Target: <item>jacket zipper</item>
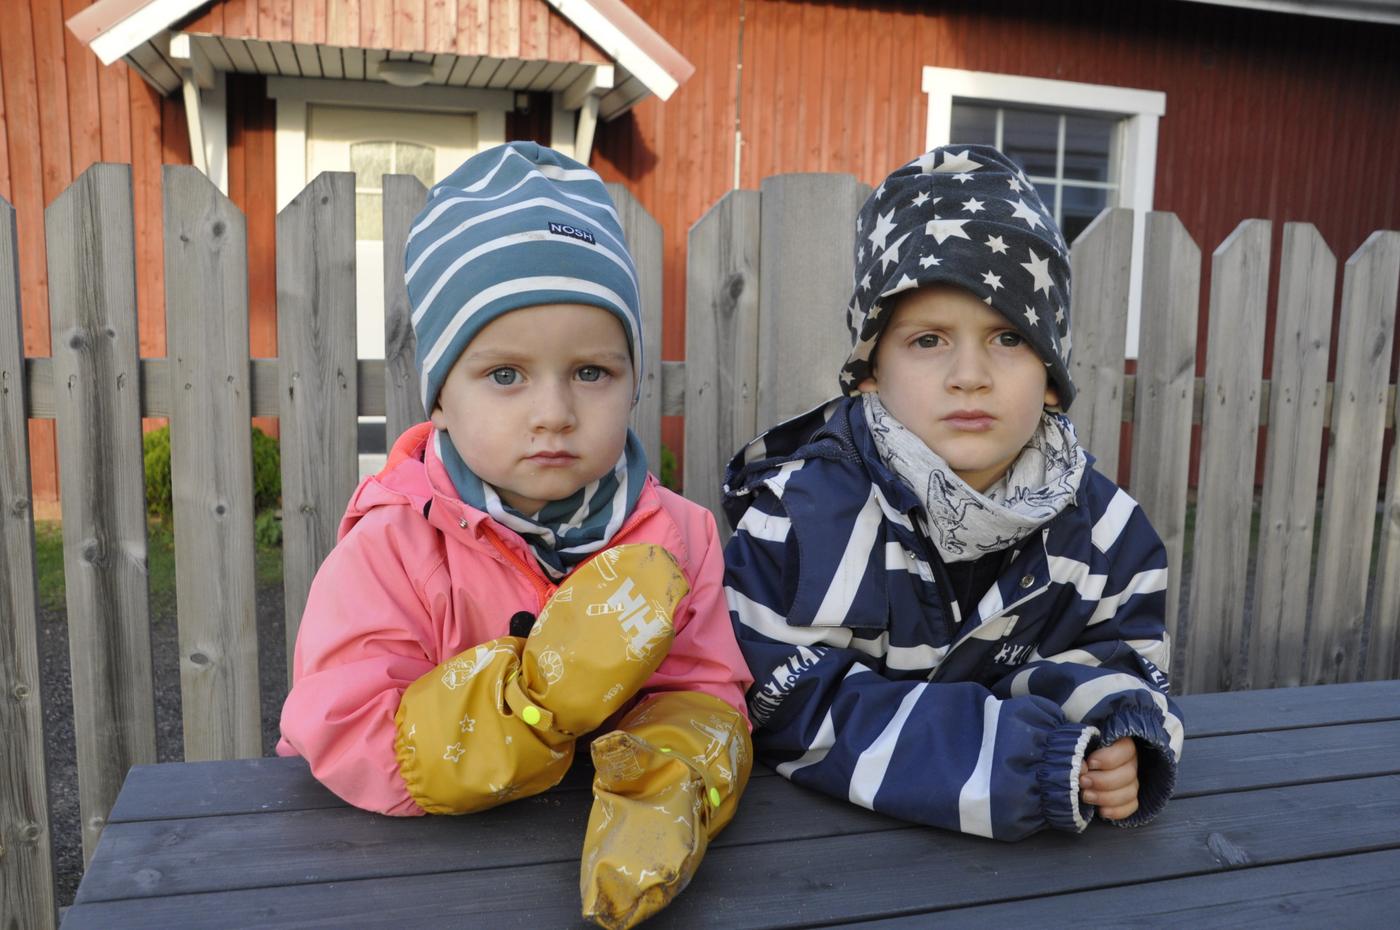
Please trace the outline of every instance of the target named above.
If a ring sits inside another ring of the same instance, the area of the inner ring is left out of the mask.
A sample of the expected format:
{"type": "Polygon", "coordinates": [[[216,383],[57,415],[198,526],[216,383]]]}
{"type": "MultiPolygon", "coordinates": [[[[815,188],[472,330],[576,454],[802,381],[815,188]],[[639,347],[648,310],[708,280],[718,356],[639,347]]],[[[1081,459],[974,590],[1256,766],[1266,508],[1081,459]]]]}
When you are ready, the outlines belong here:
{"type": "Polygon", "coordinates": [[[500,554],[530,580],[535,588],[538,599],[536,614],[542,609],[556,587],[540,577],[538,573],[530,568],[517,554],[512,551],[492,532],[488,529],[484,529],[484,534],[492,543],[500,554]]]}

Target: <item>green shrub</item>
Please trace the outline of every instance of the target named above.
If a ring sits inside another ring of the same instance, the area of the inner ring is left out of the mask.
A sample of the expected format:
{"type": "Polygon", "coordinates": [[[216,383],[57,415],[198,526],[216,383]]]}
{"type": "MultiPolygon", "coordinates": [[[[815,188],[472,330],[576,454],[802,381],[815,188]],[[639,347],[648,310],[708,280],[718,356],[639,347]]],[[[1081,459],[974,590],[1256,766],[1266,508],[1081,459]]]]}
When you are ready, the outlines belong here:
{"type": "Polygon", "coordinates": [[[667,446],[663,444],[661,448],[660,465],[658,477],[663,486],[674,491],[679,491],[677,468],[677,459],[673,451],[667,446]]]}
{"type": "MultiPolygon", "coordinates": [[[[151,517],[169,521],[173,511],[170,432],[168,425],[143,434],[143,449],[147,510],[151,517]]],[[[254,505],[255,513],[275,509],[280,503],[280,451],[278,442],[258,429],[252,428],[252,458],[254,505]]],[[[280,525],[276,531],[280,540],[280,525]]]]}
{"type": "Polygon", "coordinates": [[[145,433],[143,437],[143,453],[145,477],[147,511],[150,516],[163,520],[169,520],[173,510],[170,433],[168,425],[145,433]]]}
{"type": "Polygon", "coordinates": [[[254,535],[257,546],[265,548],[275,548],[280,546],[282,542],[282,523],[278,512],[272,509],[268,509],[259,512],[255,518],[254,535]]]}
{"type": "MultiPolygon", "coordinates": [[[[278,441],[268,436],[257,428],[252,428],[252,456],[254,503],[255,514],[279,508],[281,495],[280,458],[280,447],[278,441]]],[[[280,544],[280,523],[277,540],[280,544]]]]}

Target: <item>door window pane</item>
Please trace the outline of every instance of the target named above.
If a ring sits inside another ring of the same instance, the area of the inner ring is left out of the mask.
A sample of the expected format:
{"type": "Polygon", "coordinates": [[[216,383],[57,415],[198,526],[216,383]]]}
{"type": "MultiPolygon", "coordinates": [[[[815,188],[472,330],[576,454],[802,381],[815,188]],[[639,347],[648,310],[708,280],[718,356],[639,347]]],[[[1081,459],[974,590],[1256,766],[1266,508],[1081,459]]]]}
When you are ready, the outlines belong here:
{"type": "Polygon", "coordinates": [[[384,174],[409,174],[415,176],[427,187],[434,182],[435,164],[435,150],[431,147],[399,141],[377,140],[354,143],[350,146],[351,169],[356,173],[356,241],[382,241],[383,229],[382,186],[384,174]]]}
{"type": "Polygon", "coordinates": [[[351,169],[357,176],[357,188],[365,190],[380,190],[382,175],[391,171],[394,143],[385,141],[357,142],[350,146],[351,169]]]}
{"type": "Polygon", "coordinates": [[[394,173],[413,175],[427,187],[431,187],[435,180],[435,154],[433,149],[429,147],[410,143],[398,143],[396,147],[394,173]]]}

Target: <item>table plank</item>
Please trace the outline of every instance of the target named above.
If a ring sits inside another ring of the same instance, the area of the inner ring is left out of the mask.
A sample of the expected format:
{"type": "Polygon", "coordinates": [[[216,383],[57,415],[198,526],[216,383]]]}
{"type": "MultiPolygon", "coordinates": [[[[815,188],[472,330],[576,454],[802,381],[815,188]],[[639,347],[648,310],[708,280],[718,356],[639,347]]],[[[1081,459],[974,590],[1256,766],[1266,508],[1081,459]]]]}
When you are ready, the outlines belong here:
{"type": "MultiPolygon", "coordinates": [[[[241,763],[211,763],[157,766],[171,798],[217,799],[238,786],[260,805],[249,813],[194,811],[185,817],[113,820],[103,837],[103,855],[87,870],[78,900],[178,894],[321,880],[353,880],[415,872],[511,866],[576,859],[590,800],[583,771],[572,774],[573,785],[507,807],[439,824],[440,818],[388,818],[347,808],[313,780],[302,760],[247,760],[241,763]],[[276,782],[257,793],[258,779],[267,774],[276,782]],[[304,798],[306,807],[287,808],[287,798],[304,798]],[[221,863],[219,869],[189,868],[204,861],[221,863]]],[[[1188,740],[1175,803],[1182,798],[1331,780],[1400,773],[1400,720],[1188,740]]],[[[898,829],[901,822],[772,778],[754,779],[742,804],[743,812],[716,845],[740,845],[779,836],[789,839],[898,829]]],[[[161,797],[147,779],[142,803],[155,807],[161,797]]]]}
{"type": "MultiPolygon", "coordinates": [[[[109,820],[113,823],[247,813],[338,808],[343,803],[311,778],[302,759],[260,759],[138,766],[130,770],[109,820]]],[[[1286,689],[1187,696],[1180,700],[1187,723],[1188,739],[1178,794],[1218,789],[1220,776],[1213,766],[1227,762],[1230,750],[1203,740],[1217,735],[1250,732],[1274,732],[1291,728],[1324,727],[1357,721],[1400,720],[1400,680],[1286,689]]],[[[1303,742],[1256,741],[1249,746],[1274,746],[1277,751],[1261,756],[1261,764],[1295,763],[1284,754],[1300,752],[1309,766],[1320,761],[1311,754],[1321,751],[1330,754],[1338,751],[1334,738],[1321,732],[1313,737],[1289,737],[1303,742]]],[[[589,785],[592,770],[582,761],[568,773],[556,791],[583,790],[589,785]]],[[[1372,775],[1395,770],[1389,762],[1354,774],[1372,775]]],[[[1307,781],[1346,770],[1323,768],[1320,776],[1310,775],[1288,781],[1307,781]]],[[[754,770],[754,782],[775,775],[762,765],[754,770]]],[[[1261,787],[1283,781],[1233,783],[1233,787],[1261,787]]],[[[1391,747],[1381,745],[1385,758],[1395,757],[1391,747]]]]}
{"type": "MultiPolygon", "coordinates": [[[[108,822],[112,823],[183,819],[238,814],[341,808],[346,804],[312,777],[305,759],[297,757],[213,761],[135,766],[129,772],[108,822]]],[[[582,791],[590,788],[593,774],[591,764],[581,756],[553,792],[582,791]]],[[[753,773],[752,780],[777,776],[771,769],[759,766],[753,773]]]]}
{"type": "Polygon", "coordinates": [[[1400,719],[1400,679],[1332,685],[1190,695],[1177,699],[1183,711],[1187,735],[1195,737],[1378,720],[1400,719]]]}
{"type": "MultiPolygon", "coordinates": [[[[101,840],[102,855],[90,865],[77,894],[78,902],[134,897],[144,897],[324,881],[344,881],[419,873],[510,867],[549,862],[577,863],[592,794],[576,790],[556,791],[469,816],[392,818],[346,807],[210,817],[110,823],[101,840]]],[[[837,799],[800,789],[775,776],[752,782],[744,799],[744,813],[717,839],[716,846],[768,841],[773,836],[808,837],[902,829],[906,824],[837,799]]]]}
{"type": "Polygon", "coordinates": [[[1187,740],[1174,797],[1179,798],[1238,790],[1242,787],[1257,788],[1400,773],[1400,720],[1373,723],[1314,727],[1292,730],[1240,734],[1187,740]]]}
{"type": "MultiPolygon", "coordinates": [[[[867,833],[794,840],[777,833],[763,841],[713,849],[689,890],[649,927],[773,928],[866,919],[1114,887],[1400,847],[1394,825],[1400,817],[1400,777],[1386,777],[1193,798],[1174,803],[1152,827],[1131,831],[1095,824],[1087,837],[1045,833],[1023,843],[1008,844],[911,826],[884,832],[875,843],[867,833]],[[938,881],[910,882],[914,876],[938,876],[938,881]]],[[[577,898],[557,892],[575,885],[578,863],[569,861],[511,868],[338,882],[91,904],[86,899],[67,913],[64,929],[185,926],[194,914],[203,928],[320,926],[401,927],[416,920],[488,919],[493,927],[565,926],[577,923],[577,898]]]]}
{"type": "MultiPolygon", "coordinates": [[[[309,777],[303,759],[265,759],[136,766],[130,770],[110,817],[111,823],[214,815],[333,808],[343,803],[309,777]]],[[[1375,682],[1185,696],[1178,701],[1185,714],[1188,740],[1182,780],[1194,778],[1200,771],[1195,755],[1207,747],[1196,747],[1196,739],[1233,733],[1260,732],[1376,720],[1400,720],[1400,681],[1375,682]]],[[[557,790],[583,790],[592,776],[585,762],[573,768],[557,790]]],[[[769,768],[757,767],[753,779],[775,777],[769,768]]]]}
{"type": "Polygon", "coordinates": [[[260,758],[250,759],[136,766],[130,770],[108,820],[108,824],[165,819],[179,819],[232,814],[334,808],[344,807],[344,802],[311,777],[304,759],[260,758]]]}
{"type": "MultiPolygon", "coordinates": [[[[1132,926],[1230,930],[1335,927],[1377,927],[1394,925],[1396,904],[1400,899],[1400,850],[1393,850],[1249,869],[1064,895],[939,912],[936,925],[942,930],[963,927],[991,927],[1021,925],[1031,916],[1038,928],[1113,926],[1131,921],[1132,926]]],[[[928,912],[896,918],[840,925],[863,930],[899,930],[930,925],[928,912]]]]}

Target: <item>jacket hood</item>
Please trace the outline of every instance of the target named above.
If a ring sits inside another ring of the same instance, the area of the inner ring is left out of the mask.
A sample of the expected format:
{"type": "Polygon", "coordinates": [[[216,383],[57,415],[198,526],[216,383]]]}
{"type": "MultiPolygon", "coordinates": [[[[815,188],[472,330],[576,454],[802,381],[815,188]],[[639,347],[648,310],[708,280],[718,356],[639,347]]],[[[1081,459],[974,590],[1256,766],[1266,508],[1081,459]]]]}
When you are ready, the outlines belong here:
{"type": "Polygon", "coordinates": [[[859,470],[878,486],[888,502],[902,511],[908,512],[920,506],[917,497],[881,460],[866,422],[861,399],[857,397],[837,397],[773,427],[749,442],[731,459],[726,468],[723,507],[732,529],[748,507],[751,492],[790,463],[824,460],[838,467],[859,470]]]}
{"type": "Polygon", "coordinates": [[[362,480],[348,504],[339,529],[339,537],[343,538],[359,520],[376,508],[407,506],[427,516],[431,509],[452,511],[437,516],[452,521],[465,520],[473,535],[479,535],[478,524],[490,517],[462,502],[457,496],[443,464],[432,451],[431,444],[434,428],[429,421],[409,428],[394,442],[384,467],[377,473],[362,480]]]}

